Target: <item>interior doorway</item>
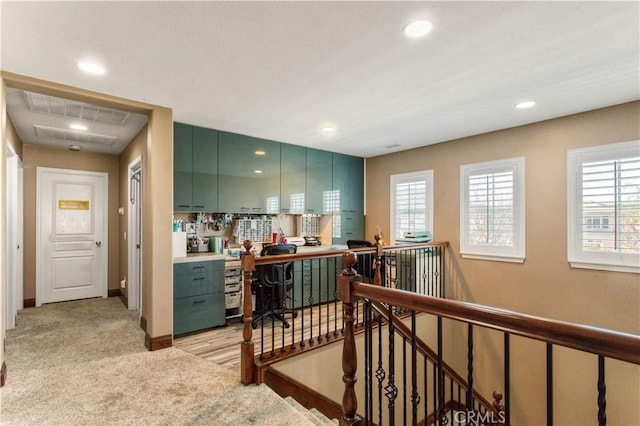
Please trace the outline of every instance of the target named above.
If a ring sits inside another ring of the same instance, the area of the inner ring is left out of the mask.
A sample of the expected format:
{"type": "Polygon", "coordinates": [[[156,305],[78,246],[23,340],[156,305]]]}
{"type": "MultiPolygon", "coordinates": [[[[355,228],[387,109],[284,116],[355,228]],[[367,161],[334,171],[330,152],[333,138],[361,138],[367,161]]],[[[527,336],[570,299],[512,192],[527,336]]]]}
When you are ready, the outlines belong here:
{"type": "Polygon", "coordinates": [[[6,323],[6,329],[12,329],[16,327],[17,310],[23,309],[23,167],[22,162],[10,144],[7,144],[6,181],[7,228],[6,232],[7,242],[7,270],[6,323]]]}
{"type": "Polygon", "coordinates": [[[142,157],[140,156],[128,165],[129,185],[128,236],[128,292],[127,296],[128,300],[128,308],[131,310],[140,310],[142,303],[142,236],[142,209],[143,205],[142,194],[142,157]]]}
{"type": "Polygon", "coordinates": [[[72,300],[95,297],[107,297],[108,238],[108,173],[99,172],[38,167],[36,185],[36,306],[46,303],[72,300]]]}

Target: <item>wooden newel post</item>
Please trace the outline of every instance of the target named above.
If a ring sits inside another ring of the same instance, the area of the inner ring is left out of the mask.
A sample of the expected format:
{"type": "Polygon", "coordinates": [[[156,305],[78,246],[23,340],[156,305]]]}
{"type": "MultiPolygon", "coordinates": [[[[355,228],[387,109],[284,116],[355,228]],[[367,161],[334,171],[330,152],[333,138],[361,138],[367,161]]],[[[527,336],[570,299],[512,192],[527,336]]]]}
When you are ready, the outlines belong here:
{"type": "Polygon", "coordinates": [[[338,298],[343,302],[344,322],[345,320],[344,340],[342,356],[343,381],[345,385],[342,402],[343,415],[339,422],[340,425],[361,425],[361,420],[356,413],[357,409],[357,399],[355,391],[357,364],[357,357],[354,330],[354,305],[355,299],[351,293],[351,283],[362,279],[357,274],[353,267],[357,260],[355,253],[351,252],[343,253],[343,261],[344,269],[338,278],[338,298]]]}
{"type": "Polygon", "coordinates": [[[382,279],[381,270],[383,251],[383,247],[381,241],[382,237],[380,233],[379,233],[374,236],[376,241],[375,245],[376,249],[376,253],[374,263],[375,272],[374,275],[374,284],[382,287],[382,279]]]}
{"type": "Polygon", "coordinates": [[[255,383],[255,375],[256,369],[254,359],[254,343],[252,340],[252,325],[251,327],[253,309],[252,302],[252,289],[251,285],[252,279],[252,272],[255,271],[255,257],[250,251],[253,243],[249,240],[245,240],[243,246],[245,251],[241,253],[241,266],[243,273],[243,320],[244,324],[243,331],[243,341],[241,344],[241,384],[246,385],[255,383]]]}
{"type": "Polygon", "coordinates": [[[506,420],[504,414],[504,405],[502,401],[504,395],[498,390],[493,392],[494,401],[493,404],[494,412],[493,417],[491,423],[492,426],[505,426],[506,420]]]}

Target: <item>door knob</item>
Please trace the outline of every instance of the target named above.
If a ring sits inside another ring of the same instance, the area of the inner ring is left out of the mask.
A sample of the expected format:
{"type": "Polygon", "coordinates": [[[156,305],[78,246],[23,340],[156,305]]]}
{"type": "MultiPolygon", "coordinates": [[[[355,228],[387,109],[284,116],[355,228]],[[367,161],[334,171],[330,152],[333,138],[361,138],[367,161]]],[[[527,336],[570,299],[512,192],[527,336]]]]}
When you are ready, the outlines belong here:
{"type": "Polygon", "coordinates": [[[101,241],[96,241],[96,245],[97,247],[101,247],[101,241]]]}

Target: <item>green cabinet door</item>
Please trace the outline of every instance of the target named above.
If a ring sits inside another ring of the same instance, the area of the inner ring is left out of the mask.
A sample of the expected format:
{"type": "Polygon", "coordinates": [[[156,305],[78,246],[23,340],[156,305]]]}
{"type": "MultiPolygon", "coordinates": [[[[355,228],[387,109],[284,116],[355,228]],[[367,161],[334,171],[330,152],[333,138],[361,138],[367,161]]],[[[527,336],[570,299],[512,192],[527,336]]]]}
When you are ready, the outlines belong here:
{"type": "Polygon", "coordinates": [[[305,206],[306,200],[306,148],[298,146],[286,144],[281,144],[281,148],[280,201],[280,212],[287,214],[302,214],[306,212],[305,206]]]}
{"type": "Polygon", "coordinates": [[[220,211],[231,213],[264,213],[275,214],[279,213],[280,197],[280,143],[252,137],[224,132],[219,132],[218,191],[218,205],[220,211]]]}
{"type": "Polygon", "coordinates": [[[180,123],[174,123],[174,211],[192,211],[192,205],[193,190],[192,182],[193,170],[192,147],[192,126],[180,123]]]}
{"type": "Polygon", "coordinates": [[[307,196],[306,209],[306,213],[319,214],[333,214],[336,206],[331,195],[332,187],[332,153],[325,151],[308,148],[306,152],[306,192],[307,196]]]}
{"type": "Polygon", "coordinates": [[[333,241],[334,244],[345,244],[349,239],[365,240],[364,229],[364,161],[362,158],[340,154],[333,153],[333,189],[340,201],[339,214],[339,218],[334,218],[333,241]]]}
{"type": "Polygon", "coordinates": [[[218,211],[218,131],[197,127],[193,127],[193,153],[192,157],[193,167],[193,202],[192,200],[193,209],[197,211],[214,212],[218,211]]]}

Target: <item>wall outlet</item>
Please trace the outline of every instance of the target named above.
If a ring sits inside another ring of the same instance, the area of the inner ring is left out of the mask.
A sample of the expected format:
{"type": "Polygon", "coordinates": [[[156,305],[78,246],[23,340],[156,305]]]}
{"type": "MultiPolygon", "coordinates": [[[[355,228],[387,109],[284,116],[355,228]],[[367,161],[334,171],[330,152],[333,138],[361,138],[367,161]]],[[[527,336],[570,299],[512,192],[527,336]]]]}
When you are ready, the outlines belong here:
{"type": "Polygon", "coordinates": [[[120,286],[120,287],[124,289],[126,286],[126,276],[122,281],[121,279],[120,286]]]}

